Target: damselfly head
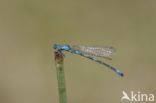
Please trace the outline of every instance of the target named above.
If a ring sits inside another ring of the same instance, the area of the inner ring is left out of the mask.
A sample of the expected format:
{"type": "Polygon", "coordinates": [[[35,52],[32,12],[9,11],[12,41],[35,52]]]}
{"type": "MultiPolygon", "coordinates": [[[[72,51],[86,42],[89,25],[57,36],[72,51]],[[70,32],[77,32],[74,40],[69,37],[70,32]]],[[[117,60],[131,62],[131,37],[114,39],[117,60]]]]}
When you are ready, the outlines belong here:
{"type": "Polygon", "coordinates": [[[58,47],[57,43],[56,45],[55,43],[53,46],[54,49],[57,49],[58,47]]]}
{"type": "Polygon", "coordinates": [[[54,44],[53,47],[54,49],[63,50],[67,50],[71,49],[69,45],[62,45],[54,44]]]}

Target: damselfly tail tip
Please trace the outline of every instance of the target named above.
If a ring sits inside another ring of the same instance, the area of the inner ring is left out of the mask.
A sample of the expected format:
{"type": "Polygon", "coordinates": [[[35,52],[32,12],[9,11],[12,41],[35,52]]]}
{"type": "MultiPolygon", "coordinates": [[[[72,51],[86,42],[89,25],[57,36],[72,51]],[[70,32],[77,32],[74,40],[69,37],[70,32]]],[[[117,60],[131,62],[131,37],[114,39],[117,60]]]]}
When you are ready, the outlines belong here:
{"type": "Polygon", "coordinates": [[[115,71],[121,76],[124,76],[124,74],[118,70],[115,71]]]}
{"type": "Polygon", "coordinates": [[[124,75],[124,74],[120,72],[119,75],[123,77],[124,75]]]}

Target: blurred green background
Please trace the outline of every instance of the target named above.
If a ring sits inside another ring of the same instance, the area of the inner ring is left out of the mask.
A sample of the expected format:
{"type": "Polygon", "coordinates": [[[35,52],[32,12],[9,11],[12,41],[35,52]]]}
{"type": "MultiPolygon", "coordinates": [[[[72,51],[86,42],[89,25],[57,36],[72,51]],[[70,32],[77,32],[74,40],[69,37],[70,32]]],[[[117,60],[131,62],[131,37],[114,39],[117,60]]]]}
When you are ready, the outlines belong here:
{"type": "Polygon", "coordinates": [[[38,0],[1,0],[0,3],[0,103],[58,103],[58,93],[55,63],[54,60],[54,49],[52,48],[53,44],[85,45],[90,46],[98,45],[99,46],[111,46],[115,47],[117,51],[115,55],[112,56],[113,60],[112,61],[100,59],[117,68],[125,74],[124,78],[119,76],[104,66],[79,56],[65,52],[66,56],[64,65],[68,100],[68,103],[120,103],[123,90],[129,93],[132,91],[136,92],[156,94],[156,81],[155,83],[156,75],[156,23],[156,1],[152,0],[95,0],[81,0],[77,1],[71,0],[62,1],[58,0],[46,0],[42,1],[38,0]]]}

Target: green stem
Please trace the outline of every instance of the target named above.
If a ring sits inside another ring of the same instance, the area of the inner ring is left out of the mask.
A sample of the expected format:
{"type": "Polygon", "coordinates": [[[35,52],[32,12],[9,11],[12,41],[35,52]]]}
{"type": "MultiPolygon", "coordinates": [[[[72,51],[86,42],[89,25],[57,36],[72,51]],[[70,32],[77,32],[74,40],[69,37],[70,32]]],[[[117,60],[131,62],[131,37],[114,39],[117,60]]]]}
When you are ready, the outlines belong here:
{"type": "Polygon", "coordinates": [[[61,51],[57,51],[56,50],[55,55],[56,68],[57,74],[58,85],[59,97],[59,103],[67,103],[66,86],[65,88],[65,78],[63,66],[63,55],[61,51]]]}

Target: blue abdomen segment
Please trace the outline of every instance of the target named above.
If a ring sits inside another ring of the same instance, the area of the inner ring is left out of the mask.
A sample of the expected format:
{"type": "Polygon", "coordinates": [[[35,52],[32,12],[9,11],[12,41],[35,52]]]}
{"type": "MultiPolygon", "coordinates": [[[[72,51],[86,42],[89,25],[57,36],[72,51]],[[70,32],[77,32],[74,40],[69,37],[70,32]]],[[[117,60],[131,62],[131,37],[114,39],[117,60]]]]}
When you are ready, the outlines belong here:
{"type": "Polygon", "coordinates": [[[118,75],[123,76],[125,75],[117,69],[116,69],[113,67],[105,63],[104,62],[97,59],[91,57],[87,55],[81,53],[81,52],[71,49],[70,48],[69,52],[80,55],[84,57],[92,60],[101,64],[102,64],[116,72],[118,75]]]}
{"type": "MultiPolygon", "coordinates": [[[[116,69],[113,67],[105,63],[104,62],[94,58],[88,56],[86,57],[85,55],[85,57],[97,62],[104,65],[109,68],[116,72],[118,75],[123,76],[125,75],[117,69],[116,69]]],[[[83,55],[82,54],[82,56],[83,56],[83,55]]]]}

